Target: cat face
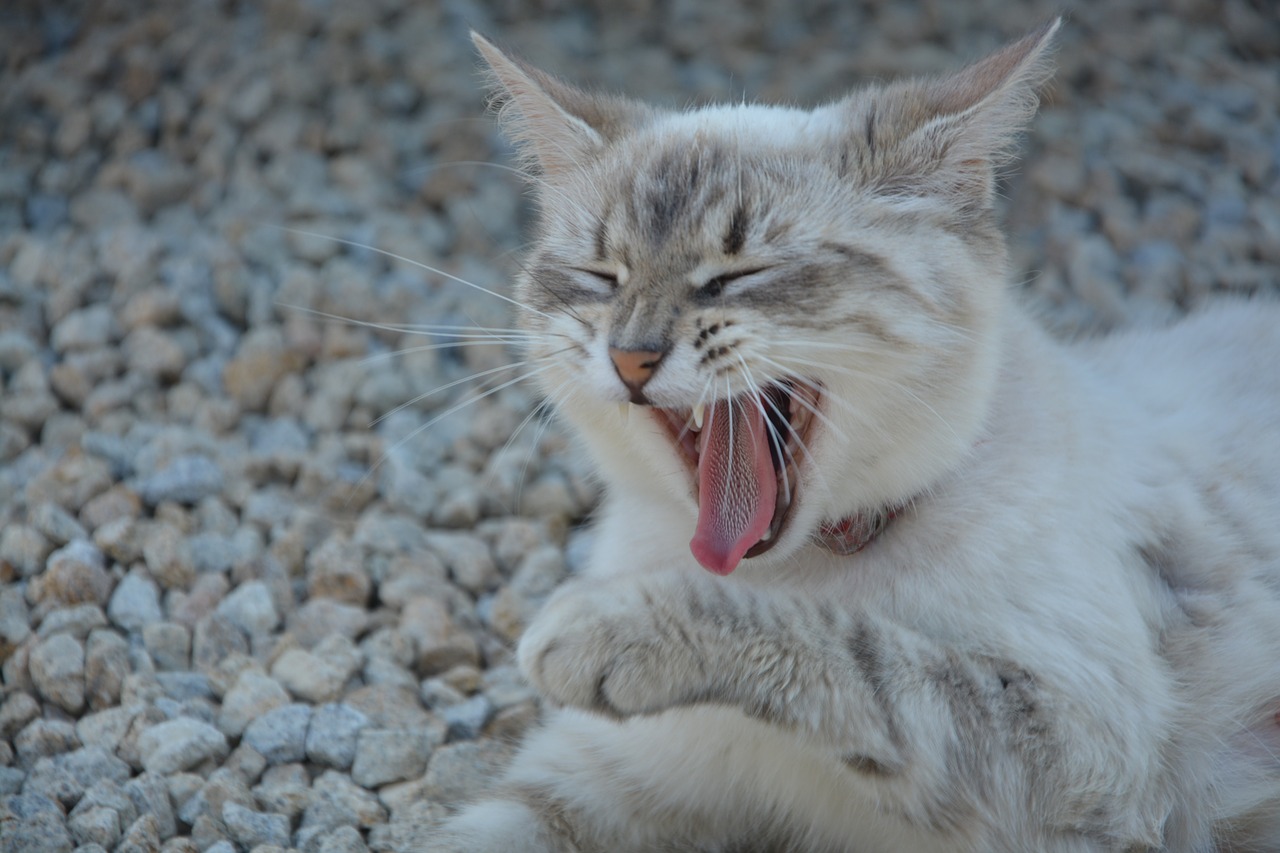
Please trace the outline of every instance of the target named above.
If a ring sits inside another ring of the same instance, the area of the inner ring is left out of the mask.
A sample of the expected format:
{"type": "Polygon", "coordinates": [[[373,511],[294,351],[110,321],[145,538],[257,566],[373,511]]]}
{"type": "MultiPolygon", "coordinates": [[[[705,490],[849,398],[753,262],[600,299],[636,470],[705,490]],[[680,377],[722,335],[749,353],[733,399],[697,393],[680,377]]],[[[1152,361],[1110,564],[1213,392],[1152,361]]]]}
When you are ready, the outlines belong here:
{"type": "Polygon", "coordinates": [[[546,392],[587,442],[614,491],[676,507],[699,563],[725,574],[746,558],[763,567],[796,551],[822,523],[905,501],[927,487],[971,447],[981,426],[994,373],[1005,255],[990,212],[992,166],[1011,130],[996,127],[1028,109],[1023,89],[1008,80],[1028,76],[1034,44],[1012,57],[1007,49],[951,80],[873,90],[812,111],[756,106],[719,107],[665,114],[632,103],[589,97],[507,58],[479,42],[506,92],[515,134],[540,170],[541,231],[518,286],[524,328],[533,334],[530,355],[546,392]]]}

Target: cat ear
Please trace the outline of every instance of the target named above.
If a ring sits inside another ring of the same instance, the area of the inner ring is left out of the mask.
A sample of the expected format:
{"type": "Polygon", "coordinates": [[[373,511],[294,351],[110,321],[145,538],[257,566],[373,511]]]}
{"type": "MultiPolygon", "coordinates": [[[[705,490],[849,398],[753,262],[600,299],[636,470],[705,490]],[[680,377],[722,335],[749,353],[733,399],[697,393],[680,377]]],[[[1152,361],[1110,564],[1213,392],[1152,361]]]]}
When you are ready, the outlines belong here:
{"type": "Polygon", "coordinates": [[[852,97],[845,105],[868,184],[884,195],[941,196],[964,208],[989,209],[993,198],[995,171],[1010,155],[1017,136],[1031,119],[1038,104],[1038,89],[1052,72],[1048,58],[1051,41],[1061,22],[1058,18],[954,75],[931,80],[906,82],[852,97]]]}
{"type": "Polygon", "coordinates": [[[506,133],[535,167],[548,177],[562,174],[599,153],[613,139],[640,122],[646,113],[645,108],[622,99],[586,93],[504,53],[474,30],[471,38],[490,69],[493,102],[506,133]]]}

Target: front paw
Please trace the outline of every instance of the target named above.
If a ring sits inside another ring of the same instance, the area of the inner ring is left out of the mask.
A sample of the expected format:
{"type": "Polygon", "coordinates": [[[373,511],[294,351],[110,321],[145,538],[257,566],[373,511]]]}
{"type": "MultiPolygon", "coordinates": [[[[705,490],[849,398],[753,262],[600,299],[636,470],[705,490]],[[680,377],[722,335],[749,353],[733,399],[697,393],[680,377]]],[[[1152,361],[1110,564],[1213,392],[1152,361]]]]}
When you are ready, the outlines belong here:
{"type": "Polygon", "coordinates": [[[601,583],[573,582],[558,592],[535,619],[518,645],[518,660],[526,675],[543,694],[559,703],[620,717],[653,712],[698,700],[707,682],[707,664],[697,641],[696,626],[689,624],[678,583],[614,579],[601,583]]]}

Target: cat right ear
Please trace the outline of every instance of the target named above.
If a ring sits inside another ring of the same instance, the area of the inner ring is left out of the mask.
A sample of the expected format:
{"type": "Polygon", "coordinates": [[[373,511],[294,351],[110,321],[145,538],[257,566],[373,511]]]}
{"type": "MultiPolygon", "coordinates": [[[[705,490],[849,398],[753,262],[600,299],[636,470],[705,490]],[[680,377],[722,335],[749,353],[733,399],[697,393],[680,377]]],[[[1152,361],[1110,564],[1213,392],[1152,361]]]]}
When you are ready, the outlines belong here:
{"type": "Polygon", "coordinates": [[[548,177],[561,175],[597,155],[612,140],[643,120],[646,108],[623,99],[586,93],[502,52],[490,41],[473,31],[472,40],[490,69],[493,103],[505,132],[533,167],[548,177]]]}

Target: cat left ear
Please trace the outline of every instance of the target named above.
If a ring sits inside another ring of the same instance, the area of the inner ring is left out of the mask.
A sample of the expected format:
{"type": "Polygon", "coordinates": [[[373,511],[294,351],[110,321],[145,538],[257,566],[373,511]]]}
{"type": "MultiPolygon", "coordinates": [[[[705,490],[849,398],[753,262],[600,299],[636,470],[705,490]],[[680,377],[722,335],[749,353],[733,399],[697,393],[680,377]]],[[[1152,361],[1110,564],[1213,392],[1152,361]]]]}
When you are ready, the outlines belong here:
{"type": "Polygon", "coordinates": [[[941,195],[963,208],[989,209],[993,199],[995,171],[1010,155],[1017,137],[1031,119],[1038,104],[1038,89],[1053,73],[1048,58],[1053,37],[1062,19],[1056,19],[954,75],[931,80],[905,82],[849,99],[847,117],[859,131],[864,176],[875,191],[885,195],[941,195]]]}
{"type": "Polygon", "coordinates": [[[529,158],[530,164],[549,177],[560,175],[597,155],[613,139],[640,123],[646,115],[645,108],[622,99],[584,92],[504,53],[474,30],[471,38],[490,69],[494,106],[509,137],[529,158]]]}

